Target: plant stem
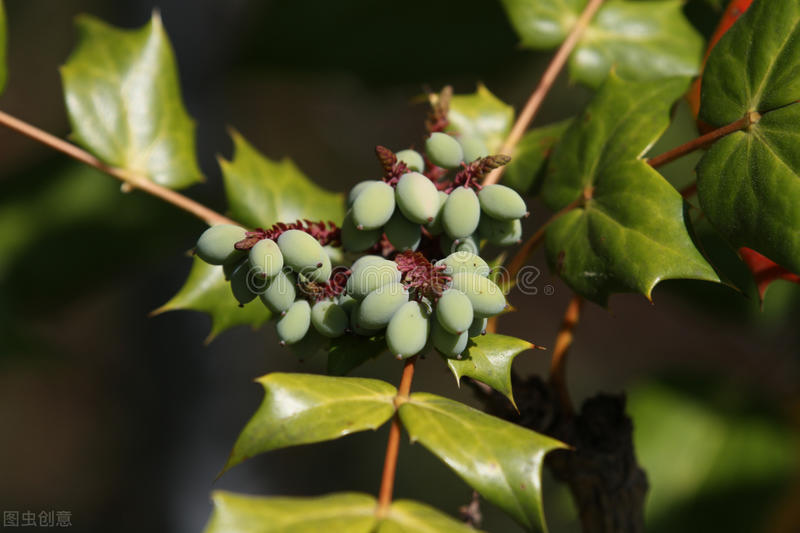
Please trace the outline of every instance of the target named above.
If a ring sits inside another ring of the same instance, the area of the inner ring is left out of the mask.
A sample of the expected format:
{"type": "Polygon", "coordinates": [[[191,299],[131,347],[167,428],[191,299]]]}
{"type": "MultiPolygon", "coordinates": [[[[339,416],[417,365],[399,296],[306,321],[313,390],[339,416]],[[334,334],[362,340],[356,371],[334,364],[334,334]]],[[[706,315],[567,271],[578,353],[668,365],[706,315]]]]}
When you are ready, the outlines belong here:
{"type": "MultiPolygon", "coordinates": [[[[540,107],[586,27],[604,0],[590,0],[558,50],[543,74],[537,86],[531,94],[527,102],[517,118],[508,136],[499,149],[500,154],[510,155],[533,120],[540,107]]],[[[497,183],[504,173],[505,165],[492,171],[483,182],[483,186],[497,183]]]]}
{"type": "Polygon", "coordinates": [[[738,120],[708,133],[670,150],[662,154],[647,160],[648,164],[655,168],[671,162],[688,154],[696,150],[703,148],[721,138],[731,133],[745,129],[758,122],[762,116],[757,111],[751,111],[738,120]]]}
{"type": "Polygon", "coordinates": [[[555,341],[551,362],[549,382],[558,395],[559,401],[565,415],[569,416],[573,414],[573,410],[566,381],[566,358],[574,337],[574,329],[578,323],[583,302],[583,298],[575,294],[570,301],[564,315],[563,320],[555,341]]]}
{"type": "Polygon", "coordinates": [[[70,143],[65,141],[8,114],[0,111],[0,123],[30,138],[39,142],[122,181],[124,190],[137,189],[161,199],[195,216],[210,225],[223,223],[236,224],[232,220],[189,198],[177,192],[157,184],[145,177],[106,164],[88,152],[70,143]]]}
{"type": "MultiPolygon", "coordinates": [[[[378,500],[377,516],[385,516],[391,504],[398,456],[400,437],[400,421],[396,412],[392,420],[387,446],[378,500]]],[[[414,356],[406,360],[395,400],[395,406],[397,407],[408,399],[415,368],[415,364],[418,356],[414,356]]]]}

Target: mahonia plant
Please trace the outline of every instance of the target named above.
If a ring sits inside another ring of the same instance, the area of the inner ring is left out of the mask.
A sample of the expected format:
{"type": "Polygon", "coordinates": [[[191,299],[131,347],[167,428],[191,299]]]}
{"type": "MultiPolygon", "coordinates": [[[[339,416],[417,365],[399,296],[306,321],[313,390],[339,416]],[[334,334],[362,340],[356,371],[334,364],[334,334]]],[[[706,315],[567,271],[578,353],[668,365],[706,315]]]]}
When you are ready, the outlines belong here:
{"type": "MultiPolygon", "coordinates": [[[[375,148],[379,167],[373,180],[359,182],[346,196],[325,191],[303,176],[290,160],[270,161],[234,131],[234,158],[220,161],[230,212],[226,217],[174,191],[200,181],[192,121],[182,104],[175,59],[158,13],[140,30],[120,30],[88,16],[79,18],[80,41],[61,71],[74,146],[0,113],[0,122],[124,181],[124,187],[158,196],[206,222],[186,285],[160,311],[191,308],[212,315],[212,336],[239,324],[258,326],[273,319],[281,343],[303,353],[328,351],[328,375],[273,373],[259,378],[265,398],[235,443],[225,470],[255,455],[280,448],[325,441],[391,424],[380,494],[343,493],[311,498],[253,497],[218,491],[207,532],[337,531],[358,532],[422,531],[443,532],[474,531],[471,526],[423,503],[391,498],[401,427],[483,497],[530,531],[544,531],[540,472],[547,453],[574,454],[571,444],[440,396],[410,390],[417,360],[435,349],[457,380],[468,377],[515,407],[510,367],[517,354],[536,347],[532,342],[494,333],[498,316],[510,310],[507,297],[532,250],[542,243],[552,270],[575,292],[562,332],[570,334],[583,298],[605,306],[613,293],[636,292],[650,299],[655,286],[665,279],[697,279],[715,283],[728,277],[703,254],[692,221],[702,216],[753,271],[761,297],[772,279],[800,280],[800,162],[795,129],[800,120],[800,4],[795,0],[735,0],[702,60],[703,40],[682,14],[682,1],[502,0],[524,48],[562,48],[520,116],[481,85],[474,94],[455,95],[449,87],[430,95],[423,150],[375,148]],[[565,60],[574,79],[597,91],[580,116],[535,129],[527,128],[565,60]],[[703,135],[662,155],[645,157],[670,123],[675,103],[687,95],[703,135]],[[500,270],[506,254],[487,261],[486,249],[519,245],[528,211],[524,196],[540,198],[554,213],[500,270]],[[697,185],[679,193],[656,168],[702,147],[708,149],[697,166],[697,185]],[[367,360],[386,353],[404,361],[399,387],[381,380],[345,376],[367,360]],[[700,209],[687,203],[696,194],[700,209]]],[[[570,414],[562,364],[569,340],[554,349],[552,383],[570,414]]],[[[0,91],[5,87],[5,12],[0,1],[0,91]]],[[[581,513],[586,530],[597,530],[591,513],[581,513]]]]}

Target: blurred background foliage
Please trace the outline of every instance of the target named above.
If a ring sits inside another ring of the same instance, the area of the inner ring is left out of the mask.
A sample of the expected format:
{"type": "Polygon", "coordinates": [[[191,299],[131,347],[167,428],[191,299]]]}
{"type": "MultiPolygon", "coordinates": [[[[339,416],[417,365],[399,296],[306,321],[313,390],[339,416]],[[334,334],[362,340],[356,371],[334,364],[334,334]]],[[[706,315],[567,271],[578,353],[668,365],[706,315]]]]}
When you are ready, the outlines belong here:
{"type": "MultiPolygon", "coordinates": [[[[150,197],[120,193],[118,183],[10,132],[0,133],[0,510],[70,510],[75,531],[200,531],[210,512],[209,491],[240,429],[262,398],[254,377],[276,370],[325,372],[323,357],[304,361],[278,346],[272,328],[230,330],[206,347],[207,316],[178,312],[147,318],[179,288],[191,264],[187,255],[203,225],[150,197]]],[[[479,80],[518,110],[543,69],[549,55],[521,50],[498,2],[345,0],[341,2],[138,0],[8,0],[10,78],[0,108],[58,135],[69,134],[57,70],[74,44],[73,17],[86,11],[122,27],[142,26],[157,6],[177,53],[186,104],[198,124],[200,163],[208,180],[189,193],[217,209],[225,209],[216,154],[231,155],[226,126],[233,126],[269,157],[291,156],[305,173],[329,189],[344,190],[379,171],[371,149],[379,143],[396,149],[421,143],[425,108],[418,96],[449,82],[459,92],[471,92],[479,80]]],[[[648,523],[650,531],[798,531],[798,427],[800,423],[800,287],[779,281],[770,288],[762,312],[750,275],[702,219],[696,229],[707,253],[729,275],[732,287],[673,280],[657,287],[654,306],[635,294],[614,297],[609,310],[587,306],[571,356],[570,378],[577,402],[598,391],[627,391],[639,456],[649,475],[648,523]]],[[[341,490],[377,491],[387,428],[333,442],[274,452],[235,468],[213,486],[250,493],[309,495],[341,490]]],[[[470,489],[422,448],[403,444],[396,495],[425,501],[453,514],[470,497],[470,489]]],[[[570,293],[547,269],[539,253],[532,263],[541,268],[537,296],[510,295],[517,312],[501,321],[501,331],[550,346],[570,293]]],[[[536,122],[543,125],[574,115],[591,94],[562,75],[536,122]]],[[[469,388],[459,390],[437,358],[426,359],[414,387],[474,403],[469,388]]],[[[578,531],[567,490],[546,479],[545,500],[552,532],[578,531]]],[[[684,9],[705,36],[712,31],[722,7],[721,0],[690,0],[684,9]]],[[[674,123],[652,153],[680,144],[695,135],[688,107],[680,105],[674,123]]],[[[356,374],[397,381],[400,369],[394,359],[367,362],[356,374]]],[[[662,169],[679,188],[693,180],[695,158],[686,158],[662,169]]],[[[526,353],[514,366],[523,375],[546,372],[547,352],[526,353]]],[[[487,531],[517,531],[516,526],[494,508],[483,506],[487,531]]],[[[528,233],[547,218],[546,210],[534,201],[528,233]]]]}

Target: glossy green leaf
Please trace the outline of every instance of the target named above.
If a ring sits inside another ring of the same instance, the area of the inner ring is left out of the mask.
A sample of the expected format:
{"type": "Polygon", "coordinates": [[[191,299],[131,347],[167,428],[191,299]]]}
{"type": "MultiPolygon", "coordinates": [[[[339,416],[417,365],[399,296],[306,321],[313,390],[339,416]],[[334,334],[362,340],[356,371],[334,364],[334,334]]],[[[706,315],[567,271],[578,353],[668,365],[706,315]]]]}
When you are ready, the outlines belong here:
{"type": "Polygon", "coordinates": [[[208,533],[317,533],[321,531],[328,531],[338,533],[373,533],[378,521],[375,514],[376,504],[375,498],[366,494],[352,493],[343,493],[307,498],[277,497],[263,497],[244,495],[221,491],[217,491],[212,494],[214,510],[210,520],[204,531],[208,533]]]}
{"type": "Polygon", "coordinates": [[[257,379],[265,388],[265,397],[260,407],[245,427],[238,439],[223,471],[257,454],[285,447],[331,440],[356,432],[378,428],[392,416],[395,410],[393,401],[397,391],[394,386],[382,381],[371,379],[300,374],[272,373],[257,379]]]}
{"type": "Polygon", "coordinates": [[[511,378],[511,368],[514,358],[523,351],[535,348],[532,343],[513,337],[496,334],[488,334],[472,338],[462,359],[447,358],[447,363],[459,384],[463,375],[488,385],[505,396],[516,406],[513,397],[511,378]]]}
{"type": "Polygon", "coordinates": [[[626,82],[612,74],[580,117],[569,127],[552,154],[542,191],[544,200],[555,210],[584,197],[584,204],[557,218],[547,229],[545,241],[548,259],[552,267],[575,291],[589,299],[604,305],[612,292],[640,292],[650,299],[652,290],[661,280],[682,278],[719,281],[718,276],[693,244],[683,199],[662,176],[639,158],[668,126],[670,108],[687,86],[686,78],[673,78],[652,82],[626,82]]]}
{"type": "Polygon", "coordinates": [[[542,531],[546,530],[543,513],[541,489],[541,468],[546,452],[566,446],[551,438],[489,415],[458,402],[427,393],[415,393],[399,407],[399,415],[412,440],[419,442],[443,461],[486,499],[504,510],[530,531],[542,531]]]}
{"type": "Polygon", "coordinates": [[[649,80],[675,76],[690,76],[698,74],[704,49],[704,40],[683,15],[684,0],[618,1],[610,0],[602,6],[584,33],[569,60],[569,66],[572,77],[592,87],[599,86],[612,68],[622,78],[632,80],[649,80]]]}
{"type": "Polygon", "coordinates": [[[7,75],[6,50],[7,43],[6,17],[2,0],[0,0],[0,93],[1,95],[6,85],[7,75]]]}
{"type": "Polygon", "coordinates": [[[430,506],[410,500],[398,500],[392,503],[388,513],[381,521],[375,533],[480,533],[479,531],[458,521],[430,506]]]}
{"type": "Polygon", "coordinates": [[[451,100],[448,116],[449,124],[447,130],[463,136],[477,138],[482,140],[491,153],[496,152],[509,132],[514,119],[514,112],[511,106],[503,102],[493,94],[482,84],[478,84],[476,92],[469,94],[454,95],[451,100]]]}
{"type": "Polygon", "coordinates": [[[105,162],[150,179],[159,184],[173,188],[182,188],[202,180],[195,153],[195,125],[182,104],[177,69],[173,52],[157,11],[148,25],[136,30],[123,30],[112,27],[93,17],[82,16],[77,19],[78,44],[61,70],[67,109],[73,131],[72,138],[105,162]]]}
{"type": "Polygon", "coordinates": [[[235,130],[232,134],[234,145],[234,158],[230,161],[220,159],[226,191],[232,217],[240,223],[250,227],[268,227],[277,222],[293,222],[298,219],[333,221],[338,224],[342,221],[344,214],[344,196],[339,193],[331,193],[316,185],[305,176],[289,158],[278,162],[272,161],[261,154],[239,134],[235,130]]]}
{"type": "Polygon", "coordinates": [[[525,47],[536,49],[548,49],[557,47],[564,41],[586,4],[587,0],[501,0],[510,21],[521,40],[521,44],[525,47]]]}
{"type": "Polygon", "coordinates": [[[348,334],[331,340],[328,356],[327,371],[328,375],[345,375],[367,361],[376,358],[387,350],[386,344],[383,336],[372,338],[348,334]]]}
{"type": "Polygon", "coordinates": [[[188,277],[184,285],[176,295],[161,307],[155,310],[152,314],[158,314],[169,311],[184,310],[205,312],[210,315],[212,321],[211,330],[205,342],[211,342],[217,335],[226,330],[239,325],[249,325],[255,328],[259,327],[271,317],[271,313],[258,298],[241,307],[232,294],[229,282],[225,280],[222,267],[210,265],[195,257],[188,277]]]}
{"type": "Polygon", "coordinates": [[[701,100],[700,118],[713,126],[721,126],[736,121],[750,111],[765,112],[800,100],[800,3],[795,0],[756,0],[748,10],[720,40],[711,53],[704,69],[701,100]]]}
{"type": "Polygon", "coordinates": [[[511,162],[507,165],[503,178],[503,184],[512,187],[522,194],[536,195],[539,193],[544,176],[547,162],[554,146],[565,132],[571,121],[566,120],[554,124],[530,130],[524,134],[513,153],[511,162]]]}
{"type": "Polygon", "coordinates": [[[698,166],[698,192],[700,203],[710,222],[736,248],[744,246],[754,249],[793,272],[800,273],[800,166],[800,130],[800,104],[792,104],[767,113],[746,131],[733,133],[716,142],[704,156],[698,166]]]}

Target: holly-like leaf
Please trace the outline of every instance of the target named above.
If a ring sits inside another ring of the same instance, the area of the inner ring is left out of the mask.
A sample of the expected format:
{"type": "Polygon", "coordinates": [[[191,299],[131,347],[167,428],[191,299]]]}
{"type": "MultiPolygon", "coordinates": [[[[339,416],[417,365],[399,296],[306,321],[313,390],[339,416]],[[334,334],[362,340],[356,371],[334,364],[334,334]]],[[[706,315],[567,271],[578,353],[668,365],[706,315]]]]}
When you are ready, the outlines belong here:
{"type": "Polygon", "coordinates": [[[545,531],[541,492],[541,468],[546,453],[554,449],[566,447],[563,443],[474,409],[458,402],[427,393],[414,393],[398,408],[399,415],[412,440],[419,442],[443,461],[486,499],[501,508],[530,531],[545,531]]]}
{"type": "MultiPolygon", "coordinates": [[[[699,71],[703,49],[703,39],[682,14],[683,0],[657,0],[643,1],[609,0],[602,5],[582,34],[569,60],[570,70],[572,77],[592,87],[599,86],[612,68],[623,78],[633,80],[648,80],[680,75],[691,76],[699,71]]],[[[562,43],[586,6],[588,0],[503,0],[504,7],[524,47],[538,49],[554,48],[562,43]]]]}
{"type": "Polygon", "coordinates": [[[462,359],[447,358],[447,364],[459,384],[462,377],[467,376],[488,385],[508,398],[511,403],[516,406],[513,397],[511,378],[511,368],[514,358],[523,351],[535,348],[535,344],[513,337],[496,334],[488,334],[472,338],[462,359]]]}
{"type": "Polygon", "coordinates": [[[344,493],[306,498],[278,497],[263,497],[244,495],[222,491],[217,491],[212,494],[214,510],[209,522],[205,529],[205,533],[316,533],[322,531],[349,533],[373,533],[379,519],[375,516],[376,501],[371,495],[356,493],[344,493]]]}
{"type": "Polygon", "coordinates": [[[245,427],[238,439],[223,472],[254,455],[281,448],[336,439],[351,433],[378,428],[394,414],[394,398],[397,391],[391,384],[372,379],[324,376],[307,374],[272,373],[257,379],[265,387],[265,397],[260,407],[245,427]]]}
{"type": "Polygon", "coordinates": [[[376,358],[387,349],[385,341],[382,336],[371,338],[353,335],[344,335],[331,340],[328,356],[327,369],[327,374],[339,376],[345,375],[370,359],[376,358]]]}
{"type": "Polygon", "coordinates": [[[547,229],[545,241],[549,263],[575,291],[604,306],[611,292],[639,292],[650,298],[652,289],[662,280],[683,278],[719,281],[718,276],[696,248],[691,237],[683,199],[667,181],[640,158],[669,124],[669,109],[689,84],[686,78],[673,78],[652,82],[625,82],[612,74],[580,117],[575,120],[553,151],[542,191],[544,200],[554,209],[559,209],[574,201],[580,201],[580,205],[555,220],[547,229]]]}
{"type": "Polygon", "coordinates": [[[181,98],[177,68],[173,52],[159,15],[155,12],[149,24],[137,30],[123,30],[112,27],[93,17],[82,16],[77,19],[78,43],[61,72],[68,115],[73,130],[72,138],[107,163],[171,188],[181,188],[203,180],[196,161],[194,123],[185,110],[181,98]]]}
{"type": "Polygon", "coordinates": [[[554,146],[565,132],[571,121],[567,120],[530,130],[524,134],[513,153],[511,162],[507,165],[503,178],[503,184],[514,188],[522,194],[537,195],[540,190],[547,162],[554,146]]]}
{"type": "Polygon", "coordinates": [[[232,218],[249,227],[268,227],[277,222],[292,222],[298,219],[333,221],[338,224],[342,221],[344,214],[344,198],[342,194],[329,192],[316,185],[305,176],[290,159],[284,159],[279,162],[272,161],[261,154],[239,134],[235,131],[231,133],[234,143],[234,158],[230,161],[219,159],[232,218]]]}
{"type": "Polygon", "coordinates": [[[787,270],[756,251],[742,246],[739,250],[740,256],[753,275],[754,280],[756,284],[760,299],[763,302],[766,291],[771,284],[775,281],[781,280],[788,281],[792,283],[800,284],[800,276],[792,273],[787,270]]]}
{"type": "Polygon", "coordinates": [[[470,137],[482,140],[491,153],[495,153],[500,147],[510,130],[514,117],[513,108],[499,99],[482,84],[478,84],[476,92],[470,94],[454,95],[451,100],[448,116],[449,124],[447,131],[453,132],[465,137],[470,137]]]}
{"type": "Polygon", "coordinates": [[[6,52],[7,31],[6,28],[6,17],[2,0],[0,0],[0,93],[1,95],[6,85],[7,75],[6,52]]]}
{"type": "Polygon", "coordinates": [[[599,86],[612,68],[622,78],[632,80],[649,80],[675,76],[692,76],[699,72],[704,45],[703,39],[684,16],[682,12],[684,0],[652,0],[648,1],[608,1],[600,9],[583,34],[569,61],[570,72],[573,78],[592,87],[599,86]]]}
{"type": "Polygon", "coordinates": [[[701,97],[700,119],[716,128],[738,120],[750,111],[766,112],[800,100],[800,3],[795,0],[757,0],[725,34],[711,52],[704,70],[701,97]]]}
{"type": "Polygon", "coordinates": [[[711,223],[735,248],[745,247],[752,248],[792,272],[800,272],[800,157],[800,133],[797,128],[800,118],[800,104],[792,104],[767,113],[745,131],[733,133],[716,142],[704,156],[698,166],[698,195],[701,206],[711,223]]]}
{"type": "Polygon", "coordinates": [[[262,497],[245,495],[222,491],[212,493],[214,511],[204,533],[316,533],[323,531],[340,533],[481,533],[425,504],[408,500],[398,500],[393,502],[385,513],[378,517],[377,502],[373,496],[359,493],[342,493],[313,497],[262,497]]]}
{"type": "Polygon", "coordinates": [[[388,513],[381,521],[376,533],[481,533],[476,529],[468,526],[464,523],[458,521],[430,506],[410,500],[399,500],[392,503],[388,513]]]}
{"type": "Polygon", "coordinates": [[[207,343],[212,341],[218,334],[234,326],[247,325],[257,328],[270,319],[271,313],[258,298],[240,307],[238,302],[233,296],[229,282],[225,280],[222,267],[210,265],[195,257],[188,277],[184,285],[174,297],[153,312],[154,315],[169,311],[186,310],[204,312],[210,315],[212,321],[210,333],[206,339],[207,343]]]}

